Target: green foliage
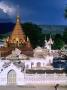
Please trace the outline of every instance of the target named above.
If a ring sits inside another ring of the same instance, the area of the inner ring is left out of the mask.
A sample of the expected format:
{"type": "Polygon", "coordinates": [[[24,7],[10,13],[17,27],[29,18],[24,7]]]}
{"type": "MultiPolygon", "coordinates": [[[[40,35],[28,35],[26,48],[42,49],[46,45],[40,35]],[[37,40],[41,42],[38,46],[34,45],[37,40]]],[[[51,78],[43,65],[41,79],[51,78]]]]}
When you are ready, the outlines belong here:
{"type": "Polygon", "coordinates": [[[23,25],[24,31],[26,35],[27,36],[28,36],[30,40],[33,47],[34,48],[39,45],[41,45],[42,41],[42,31],[40,27],[38,25],[30,23],[24,23],[23,25]]]}
{"type": "Polygon", "coordinates": [[[65,28],[63,35],[63,39],[66,45],[67,43],[67,28],[65,28]]]}
{"type": "MultiPolygon", "coordinates": [[[[42,34],[42,29],[39,27],[40,26],[32,23],[25,23],[21,26],[24,28],[24,33],[25,31],[26,36],[28,36],[33,47],[34,48],[38,46],[43,46],[44,44],[44,40],[46,35],[46,39],[49,40],[50,36],[50,33],[47,34],[43,33],[42,34]]],[[[61,49],[63,47],[64,43],[67,44],[67,27],[64,31],[63,35],[60,34],[52,35],[51,36],[54,42],[53,49],[61,49]]],[[[8,35],[9,37],[10,32],[13,32],[10,30],[13,30],[13,28],[10,24],[9,26],[11,26],[11,28],[9,27],[7,28],[11,31],[9,32],[7,32],[1,35],[0,36],[1,39],[6,38],[8,35]]],[[[2,27],[4,27],[3,25],[2,27]]],[[[6,29],[6,28],[5,27],[5,29],[6,29]]]]}
{"type": "Polygon", "coordinates": [[[56,49],[60,49],[64,46],[64,42],[61,35],[60,34],[56,34],[54,40],[53,48],[56,49]]]}
{"type": "Polygon", "coordinates": [[[54,43],[53,47],[55,48],[53,49],[61,49],[64,45],[64,44],[63,40],[59,39],[57,39],[54,43]]]}

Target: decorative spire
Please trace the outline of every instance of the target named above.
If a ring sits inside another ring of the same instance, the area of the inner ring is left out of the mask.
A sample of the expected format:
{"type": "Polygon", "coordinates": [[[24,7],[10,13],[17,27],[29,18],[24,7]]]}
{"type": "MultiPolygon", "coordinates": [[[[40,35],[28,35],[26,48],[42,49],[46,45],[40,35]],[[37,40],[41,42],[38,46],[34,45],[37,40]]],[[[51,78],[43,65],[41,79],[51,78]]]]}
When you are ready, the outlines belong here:
{"type": "Polygon", "coordinates": [[[17,5],[16,15],[17,15],[16,19],[17,20],[15,21],[20,23],[20,17],[19,12],[20,14],[19,10],[20,11],[19,5],[17,5]]]}
{"type": "Polygon", "coordinates": [[[47,44],[46,36],[45,35],[44,46],[42,47],[46,48],[47,44]]]}
{"type": "Polygon", "coordinates": [[[53,44],[53,41],[50,33],[50,37],[48,43],[49,44],[53,44]]]}
{"type": "Polygon", "coordinates": [[[46,36],[45,37],[45,41],[44,39],[45,43],[47,43],[46,36]]]}
{"type": "Polygon", "coordinates": [[[29,43],[29,39],[27,35],[27,40],[29,43]]]}
{"type": "Polygon", "coordinates": [[[6,40],[9,42],[7,42],[11,48],[12,44],[13,46],[14,47],[22,47],[26,49],[31,47],[32,48],[29,38],[28,39],[28,36],[26,40],[26,36],[22,27],[20,23],[20,17],[18,15],[16,18],[16,24],[12,33],[13,34],[11,34],[9,39],[6,40]]]}
{"type": "Polygon", "coordinates": [[[16,19],[16,23],[20,23],[20,16],[17,16],[16,19]]]}
{"type": "Polygon", "coordinates": [[[27,35],[27,45],[28,47],[32,47],[30,43],[30,41],[27,35]]]}
{"type": "Polygon", "coordinates": [[[12,33],[10,36],[10,42],[13,43],[14,43],[14,42],[19,44],[20,43],[25,43],[26,37],[22,27],[20,23],[20,17],[18,15],[16,18],[16,24],[12,33]]]}

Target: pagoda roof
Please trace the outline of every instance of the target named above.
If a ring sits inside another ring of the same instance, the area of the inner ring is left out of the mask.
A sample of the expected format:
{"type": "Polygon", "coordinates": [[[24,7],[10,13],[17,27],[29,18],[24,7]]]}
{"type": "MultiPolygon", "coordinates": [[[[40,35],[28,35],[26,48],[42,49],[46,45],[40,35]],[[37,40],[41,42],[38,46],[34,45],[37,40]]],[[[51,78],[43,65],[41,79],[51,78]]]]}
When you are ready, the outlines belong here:
{"type": "Polygon", "coordinates": [[[12,40],[16,38],[16,37],[20,39],[24,39],[23,40],[25,39],[25,35],[22,27],[20,23],[20,18],[21,17],[17,16],[16,21],[16,23],[12,33],[10,36],[11,41],[12,40]]]}

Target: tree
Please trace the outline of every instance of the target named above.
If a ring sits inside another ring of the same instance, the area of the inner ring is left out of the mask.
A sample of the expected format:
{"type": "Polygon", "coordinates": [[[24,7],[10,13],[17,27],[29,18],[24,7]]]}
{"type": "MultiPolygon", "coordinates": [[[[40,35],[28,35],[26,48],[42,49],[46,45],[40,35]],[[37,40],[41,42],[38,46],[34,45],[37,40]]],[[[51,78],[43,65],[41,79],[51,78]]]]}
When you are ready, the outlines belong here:
{"type": "Polygon", "coordinates": [[[54,40],[53,49],[60,49],[64,46],[64,42],[61,35],[60,34],[56,34],[54,40]]]}
{"type": "MultiPolygon", "coordinates": [[[[63,33],[63,39],[66,45],[67,43],[67,29],[66,27],[63,33]]],[[[66,19],[67,17],[67,5],[65,5],[64,15],[66,19]]]]}
{"type": "Polygon", "coordinates": [[[36,46],[41,45],[42,42],[43,40],[42,40],[42,29],[38,25],[32,23],[25,23],[23,24],[24,31],[27,37],[28,36],[32,44],[33,48],[35,48],[36,46]],[[42,40],[42,41],[41,41],[42,40]]]}
{"type": "Polygon", "coordinates": [[[65,28],[63,35],[63,39],[66,45],[67,43],[67,28],[65,28]]]}

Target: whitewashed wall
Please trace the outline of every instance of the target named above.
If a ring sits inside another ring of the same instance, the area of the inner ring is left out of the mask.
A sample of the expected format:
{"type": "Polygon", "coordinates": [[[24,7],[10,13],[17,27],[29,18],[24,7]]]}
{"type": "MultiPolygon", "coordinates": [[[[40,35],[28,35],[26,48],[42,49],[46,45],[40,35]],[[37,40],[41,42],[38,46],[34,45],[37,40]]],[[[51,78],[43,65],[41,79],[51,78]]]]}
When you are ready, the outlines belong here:
{"type": "Polygon", "coordinates": [[[56,75],[58,74],[34,74],[36,75],[32,74],[31,75],[29,74],[25,74],[25,77],[24,77],[26,85],[29,85],[27,84],[31,85],[35,84],[34,85],[40,84],[41,85],[54,85],[58,84],[63,85],[67,85],[67,76],[66,76],[63,74],[59,75],[61,74],[56,75]]]}
{"type": "Polygon", "coordinates": [[[16,73],[16,84],[19,85],[23,85],[24,83],[24,74],[22,73],[20,68],[18,68],[12,64],[10,66],[4,69],[3,70],[0,74],[0,85],[7,85],[7,75],[10,70],[14,70],[16,73]]]}
{"type": "MultiPolygon", "coordinates": [[[[26,74],[25,71],[21,72],[21,68],[19,68],[12,63],[10,64],[10,66],[7,67],[7,68],[2,68],[2,65],[3,65],[3,61],[2,62],[0,61],[0,63],[1,65],[0,65],[1,66],[0,69],[3,69],[3,71],[0,72],[0,85],[7,85],[7,75],[10,70],[14,70],[16,72],[16,85],[29,85],[30,84],[30,85],[33,85],[33,84],[36,85],[36,84],[50,84],[50,85],[60,84],[63,85],[64,84],[64,85],[67,85],[67,76],[65,74],[56,74],[55,72],[54,74],[47,74],[45,73],[45,74],[38,74],[36,73],[36,74],[26,74]]],[[[32,61],[27,61],[26,64],[32,65],[30,64],[32,61]]],[[[34,60],[34,63],[36,63],[36,61],[34,60]]],[[[43,61],[41,62],[42,63],[43,61]]],[[[36,64],[35,65],[36,65],[36,64]]],[[[30,67],[29,67],[30,68],[30,67]]]]}

